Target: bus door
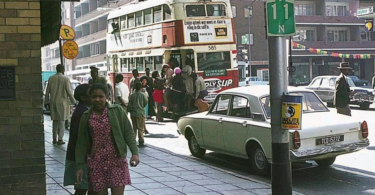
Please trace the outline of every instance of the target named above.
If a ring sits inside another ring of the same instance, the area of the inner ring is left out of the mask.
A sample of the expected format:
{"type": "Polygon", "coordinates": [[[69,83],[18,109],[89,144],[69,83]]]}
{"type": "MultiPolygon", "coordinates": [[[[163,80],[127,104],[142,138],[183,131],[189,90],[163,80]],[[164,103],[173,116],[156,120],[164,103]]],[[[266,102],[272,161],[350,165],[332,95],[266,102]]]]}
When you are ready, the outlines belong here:
{"type": "Polygon", "coordinates": [[[170,55],[170,60],[173,59],[177,60],[176,61],[175,67],[172,68],[178,67],[181,68],[182,62],[182,56],[180,50],[173,50],[170,55]]]}

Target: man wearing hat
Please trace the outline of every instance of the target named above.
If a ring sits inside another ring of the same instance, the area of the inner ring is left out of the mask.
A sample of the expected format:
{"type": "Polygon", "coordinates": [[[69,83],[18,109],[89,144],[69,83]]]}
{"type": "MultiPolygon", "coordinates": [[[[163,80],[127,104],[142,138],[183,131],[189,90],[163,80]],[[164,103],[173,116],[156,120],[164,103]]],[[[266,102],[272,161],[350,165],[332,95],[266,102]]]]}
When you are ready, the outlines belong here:
{"type": "Polygon", "coordinates": [[[352,69],[349,65],[349,63],[347,62],[342,62],[338,68],[339,68],[341,72],[340,76],[336,79],[335,88],[334,100],[333,102],[337,110],[337,113],[346,115],[351,116],[351,111],[349,106],[350,100],[350,98],[354,96],[354,92],[350,90],[350,88],[347,81],[347,77],[350,73],[352,69]]]}
{"type": "Polygon", "coordinates": [[[89,84],[93,84],[98,83],[103,84],[107,89],[107,91],[112,89],[108,89],[107,81],[104,77],[100,77],[98,73],[98,68],[94,66],[91,66],[90,69],[91,69],[90,74],[91,72],[91,77],[93,77],[89,80],[89,84]]]}

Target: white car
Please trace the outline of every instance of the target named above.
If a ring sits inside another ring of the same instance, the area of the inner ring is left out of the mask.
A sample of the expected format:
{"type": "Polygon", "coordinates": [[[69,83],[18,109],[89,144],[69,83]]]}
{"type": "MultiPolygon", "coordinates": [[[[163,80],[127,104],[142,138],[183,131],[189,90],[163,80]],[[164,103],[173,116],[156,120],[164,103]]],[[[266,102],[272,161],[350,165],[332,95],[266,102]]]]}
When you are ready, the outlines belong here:
{"type": "MultiPolygon", "coordinates": [[[[261,174],[265,174],[269,173],[272,160],[271,144],[272,140],[271,136],[269,86],[248,86],[226,90],[218,94],[209,111],[181,117],[178,122],[178,131],[184,135],[188,141],[189,148],[193,156],[198,157],[203,157],[207,149],[221,153],[242,158],[249,159],[252,170],[256,173],[261,174]]],[[[289,130],[290,140],[290,154],[292,162],[300,161],[313,160],[320,166],[328,166],[334,163],[336,156],[343,154],[350,153],[364,148],[369,146],[367,122],[359,120],[355,118],[329,111],[324,104],[313,91],[306,89],[294,87],[288,87],[289,94],[296,94],[304,96],[302,106],[303,111],[302,122],[302,129],[299,131],[289,130]]]]}

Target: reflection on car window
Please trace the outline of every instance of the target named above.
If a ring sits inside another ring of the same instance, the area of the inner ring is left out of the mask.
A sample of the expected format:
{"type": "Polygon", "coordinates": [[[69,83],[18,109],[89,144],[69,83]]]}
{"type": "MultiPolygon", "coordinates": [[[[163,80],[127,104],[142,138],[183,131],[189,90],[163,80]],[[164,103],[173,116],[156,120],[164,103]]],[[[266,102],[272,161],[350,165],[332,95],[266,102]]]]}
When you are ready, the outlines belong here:
{"type": "Polygon", "coordinates": [[[318,78],[314,80],[310,86],[313,87],[319,87],[321,82],[321,78],[318,78]]]}
{"type": "Polygon", "coordinates": [[[210,53],[199,53],[197,54],[198,64],[198,71],[210,70],[229,69],[231,68],[230,52],[212,52],[210,53]]]}
{"type": "Polygon", "coordinates": [[[329,86],[329,79],[327,78],[323,78],[321,85],[322,87],[326,87],[329,86]]]}
{"type": "Polygon", "coordinates": [[[331,78],[329,81],[329,86],[335,86],[335,81],[336,79],[335,78],[331,78]]]}
{"type": "MultiPolygon", "coordinates": [[[[293,92],[290,94],[297,95],[301,95],[302,97],[302,109],[304,113],[327,111],[329,111],[328,110],[321,101],[314,93],[310,92],[293,92]]],[[[263,107],[267,116],[267,118],[271,118],[271,113],[269,96],[267,96],[260,99],[262,107],[263,107]]]]}
{"type": "Polygon", "coordinates": [[[233,98],[232,105],[230,113],[230,116],[243,117],[247,118],[251,118],[251,115],[249,103],[248,99],[243,97],[238,96],[234,96],[233,98]]]}
{"type": "Polygon", "coordinates": [[[227,115],[228,107],[229,105],[230,95],[220,95],[217,100],[216,103],[216,104],[211,112],[211,113],[218,114],[227,115]]]}
{"type": "Polygon", "coordinates": [[[359,81],[360,79],[356,76],[350,76],[350,78],[354,81],[359,81]]]}

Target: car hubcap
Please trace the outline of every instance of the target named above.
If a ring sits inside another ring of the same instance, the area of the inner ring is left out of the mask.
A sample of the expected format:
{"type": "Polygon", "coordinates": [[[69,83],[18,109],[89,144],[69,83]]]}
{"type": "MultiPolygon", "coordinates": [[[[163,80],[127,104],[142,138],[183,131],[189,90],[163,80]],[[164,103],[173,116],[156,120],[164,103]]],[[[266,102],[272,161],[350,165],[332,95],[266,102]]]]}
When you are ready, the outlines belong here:
{"type": "Polygon", "coordinates": [[[255,161],[255,163],[258,169],[264,169],[265,165],[265,157],[263,153],[260,149],[257,149],[255,152],[255,157],[254,155],[255,161]]]}
{"type": "Polygon", "coordinates": [[[199,146],[194,136],[192,136],[191,139],[191,145],[192,149],[194,152],[198,152],[199,148],[199,146]]]}

